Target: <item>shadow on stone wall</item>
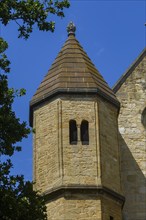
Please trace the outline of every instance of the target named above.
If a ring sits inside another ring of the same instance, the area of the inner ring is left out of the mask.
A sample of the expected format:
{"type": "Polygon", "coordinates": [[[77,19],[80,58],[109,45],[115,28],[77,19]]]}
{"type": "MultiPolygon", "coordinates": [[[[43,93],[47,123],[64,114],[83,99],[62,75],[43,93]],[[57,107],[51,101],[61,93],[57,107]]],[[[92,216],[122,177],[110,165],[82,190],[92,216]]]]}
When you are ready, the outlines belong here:
{"type": "MultiPolygon", "coordinates": [[[[121,173],[122,189],[126,200],[125,203],[123,210],[123,220],[146,220],[146,179],[142,171],[139,166],[128,147],[120,133],[119,135],[120,150],[121,162],[121,173]]],[[[140,161],[140,154],[136,153],[138,154],[136,156],[138,161],[140,161]]]]}

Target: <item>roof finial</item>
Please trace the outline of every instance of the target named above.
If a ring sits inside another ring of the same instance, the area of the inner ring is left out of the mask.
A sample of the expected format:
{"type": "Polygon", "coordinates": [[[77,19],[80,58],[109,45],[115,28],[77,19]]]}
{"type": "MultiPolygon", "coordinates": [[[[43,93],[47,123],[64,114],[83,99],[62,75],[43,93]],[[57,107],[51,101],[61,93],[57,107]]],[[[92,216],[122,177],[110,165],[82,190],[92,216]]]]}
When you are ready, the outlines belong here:
{"type": "Polygon", "coordinates": [[[70,35],[74,35],[75,36],[76,27],[74,23],[72,21],[68,24],[67,28],[68,36],[70,35]]]}

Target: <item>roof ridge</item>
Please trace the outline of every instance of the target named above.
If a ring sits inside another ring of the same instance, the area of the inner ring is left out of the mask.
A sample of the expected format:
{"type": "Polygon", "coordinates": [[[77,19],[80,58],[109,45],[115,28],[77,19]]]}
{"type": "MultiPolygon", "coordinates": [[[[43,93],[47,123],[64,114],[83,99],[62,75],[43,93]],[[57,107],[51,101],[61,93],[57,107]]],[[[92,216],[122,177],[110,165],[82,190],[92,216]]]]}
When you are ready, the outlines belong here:
{"type": "Polygon", "coordinates": [[[144,57],[146,56],[146,46],[139,55],[132,63],[130,66],[119,79],[114,85],[112,88],[115,94],[117,92],[122,85],[131,74],[133,71],[144,57]]]}

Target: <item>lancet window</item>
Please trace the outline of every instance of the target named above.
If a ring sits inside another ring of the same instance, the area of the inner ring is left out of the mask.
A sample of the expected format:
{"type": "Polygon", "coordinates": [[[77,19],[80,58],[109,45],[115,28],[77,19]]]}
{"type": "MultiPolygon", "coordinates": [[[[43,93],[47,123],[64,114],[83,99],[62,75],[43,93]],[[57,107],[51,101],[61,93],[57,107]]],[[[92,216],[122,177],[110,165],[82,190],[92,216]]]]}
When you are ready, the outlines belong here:
{"type": "Polygon", "coordinates": [[[70,144],[72,145],[76,145],[77,143],[77,125],[75,120],[70,120],[69,125],[69,130],[70,144]]]}
{"type": "Polygon", "coordinates": [[[81,139],[82,145],[89,145],[89,125],[88,121],[84,120],[83,120],[81,124],[81,139]]]}

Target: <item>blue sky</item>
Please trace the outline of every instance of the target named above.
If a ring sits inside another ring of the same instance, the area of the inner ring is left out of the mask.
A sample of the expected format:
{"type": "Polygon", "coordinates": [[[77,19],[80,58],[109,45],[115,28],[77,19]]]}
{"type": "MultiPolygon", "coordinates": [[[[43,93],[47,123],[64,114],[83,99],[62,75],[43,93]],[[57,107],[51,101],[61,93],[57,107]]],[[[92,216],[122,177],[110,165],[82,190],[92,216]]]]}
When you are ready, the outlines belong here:
{"type": "MultiPolygon", "coordinates": [[[[146,23],[146,1],[140,0],[135,1],[131,0],[114,1],[108,0],[109,1],[90,0],[86,1],[82,0],[70,0],[71,7],[65,10],[65,18],[63,19],[57,18],[53,16],[51,17],[56,23],[56,29],[54,33],[39,32],[36,28],[29,39],[27,41],[17,38],[17,28],[16,24],[11,23],[6,28],[1,25],[1,36],[7,40],[9,44],[9,48],[7,52],[11,62],[10,86],[17,88],[25,88],[27,92],[26,96],[16,100],[14,104],[14,109],[23,122],[23,120],[28,121],[29,115],[29,103],[38,86],[47,72],[67,38],[66,26],[72,20],[75,24],[77,29],[76,32],[76,37],[92,61],[103,76],[110,86],[113,86],[116,82],[142,51],[146,45],[146,26],[143,25],[146,23]]],[[[14,165],[13,173],[24,174],[25,178],[31,180],[32,178],[32,137],[30,134],[29,138],[24,140],[21,145],[23,146],[23,151],[15,155],[13,159],[14,165]]]]}

